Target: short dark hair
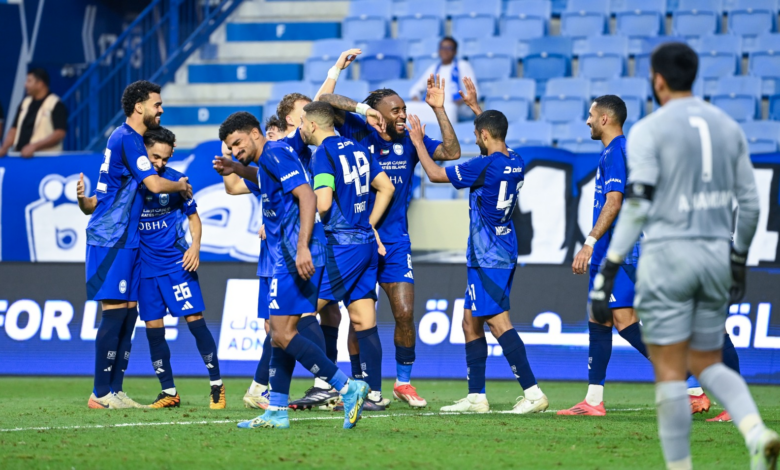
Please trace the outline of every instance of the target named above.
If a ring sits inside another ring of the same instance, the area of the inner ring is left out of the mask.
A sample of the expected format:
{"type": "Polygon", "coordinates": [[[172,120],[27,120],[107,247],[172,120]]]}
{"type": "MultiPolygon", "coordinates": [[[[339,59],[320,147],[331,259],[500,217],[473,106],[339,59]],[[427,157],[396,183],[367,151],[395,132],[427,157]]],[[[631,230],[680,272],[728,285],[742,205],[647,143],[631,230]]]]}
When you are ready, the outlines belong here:
{"type": "Polygon", "coordinates": [[[280,130],[284,130],[284,126],[281,121],[276,115],[271,115],[265,122],[265,126],[266,132],[269,127],[275,127],[279,129],[280,130]]]}
{"type": "Polygon", "coordinates": [[[145,146],[150,147],[157,143],[165,144],[174,147],[176,138],[173,132],[163,127],[157,127],[159,128],[147,130],[143,137],[144,143],[145,146]]]}
{"type": "Polygon", "coordinates": [[[458,43],[453,37],[449,36],[446,36],[442,38],[439,44],[441,47],[441,45],[443,42],[448,41],[452,42],[454,47],[454,51],[457,52],[458,47],[458,43]]]}
{"type": "Polygon", "coordinates": [[[683,92],[691,90],[697,74],[698,66],[698,56],[694,50],[685,43],[675,42],[660,44],[652,53],[651,58],[651,63],[652,71],[661,75],[665,80],[670,90],[683,92]]]}
{"type": "Polygon", "coordinates": [[[277,115],[282,125],[281,130],[285,131],[287,127],[286,117],[293,111],[296,102],[301,101],[311,102],[312,100],[307,96],[300,93],[291,93],[284,96],[277,106],[277,115]]]}
{"type": "Polygon", "coordinates": [[[232,114],[220,125],[219,132],[219,139],[224,142],[229,135],[237,131],[251,132],[254,128],[260,130],[260,124],[257,118],[248,112],[240,111],[232,114]]]}
{"type": "Polygon", "coordinates": [[[477,116],[474,122],[475,128],[478,133],[483,129],[487,131],[490,136],[501,141],[505,141],[508,129],[508,121],[506,117],[502,112],[495,110],[487,110],[477,116]]]}
{"type": "Polygon", "coordinates": [[[614,115],[615,119],[619,122],[620,126],[622,127],[626,120],[627,116],[627,110],[625,102],[619,97],[615,95],[603,95],[593,100],[597,107],[607,111],[614,115]]]}
{"type": "Polygon", "coordinates": [[[390,96],[399,95],[394,90],[387,88],[383,88],[370,92],[367,98],[363,102],[372,108],[376,109],[376,105],[380,102],[386,97],[390,96]]]}
{"type": "Polygon", "coordinates": [[[50,85],[50,77],[48,73],[45,69],[38,67],[29,70],[27,75],[31,75],[40,81],[42,81],[48,88],[50,85]]]}
{"type": "Polygon", "coordinates": [[[136,104],[146,101],[151,93],[161,93],[161,86],[145,80],[139,80],[128,85],[123,92],[121,100],[123,110],[126,116],[130,117],[133,113],[134,108],[136,104]]]}
{"type": "Polygon", "coordinates": [[[306,105],[303,109],[306,114],[308,119],[317,121],[318,124],[325,127],[333,127],[335,117],[335,113],[332,106],[330,104],[320,101],[312,102],[306,105]]]}

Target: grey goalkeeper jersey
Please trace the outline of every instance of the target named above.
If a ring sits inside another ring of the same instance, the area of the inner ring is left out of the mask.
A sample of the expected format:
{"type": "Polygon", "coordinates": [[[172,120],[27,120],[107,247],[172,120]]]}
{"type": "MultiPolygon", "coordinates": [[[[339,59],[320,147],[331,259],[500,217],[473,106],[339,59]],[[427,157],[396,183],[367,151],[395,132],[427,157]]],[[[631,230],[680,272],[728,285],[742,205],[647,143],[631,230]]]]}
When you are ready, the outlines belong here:
{"type": "Polygon", "coordinates": [[[739,206],[734,248],[743,253],[747,251],[755,233],[759,214],[759,205],[753,170],[744,133],[736,122],[719,109],[698,98],[692,97],[672,100],[660,109],[641,120],[631,130],[627,140],[628,183],[641,183],[654,186],[655,192],[643,227],[646,243],[678,238],[717,238],[732,240],[734,200],[739,206]]]}

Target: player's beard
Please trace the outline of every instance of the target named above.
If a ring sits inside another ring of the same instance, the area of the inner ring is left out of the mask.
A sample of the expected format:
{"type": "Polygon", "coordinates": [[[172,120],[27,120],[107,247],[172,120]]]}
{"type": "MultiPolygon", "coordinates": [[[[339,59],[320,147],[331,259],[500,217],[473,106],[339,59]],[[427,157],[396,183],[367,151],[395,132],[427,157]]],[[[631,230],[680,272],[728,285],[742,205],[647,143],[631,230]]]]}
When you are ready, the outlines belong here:
{"type": "Polygon", "coordinates": [[[653,85],[652,79],[651,81],[651,87],[653,96],[656,103],[661,104],[660,101],[658,94],[653,85]]]}
{"type": "Polygon", "coordinates": [[[144,122],[144,124],[148,130],[155,129],[159,128],[160,126],[159,121],[158,123],[157,118],[161,116],[161,112],[160,114],[144,115],[143,124],[144,122]]]}
{"type": "Polygon", "coordinates": [[[594,140],[601,140],[602,134],[601,129],[596,127],[595,125],[591,124],[590,128],[591,132],[591,139],[594,140]]]}
{"type": "Polygon", "coordinates": [[[387,125],[385,130],[388,135],[393,141],[401,139],[405,136],[405,132],[399,133],[396,128],[396,120],[388,120],[386,117],[385,120],[387,123],[392,122],[392,125],[387,125]]]}
{"type": "Polygon", "coordinates": [[[477,139],[476,143],[480,150],[481,154],[487,156],[488,154],[488,150],[486,146],[482,140],[481,139],[477,139]]]}

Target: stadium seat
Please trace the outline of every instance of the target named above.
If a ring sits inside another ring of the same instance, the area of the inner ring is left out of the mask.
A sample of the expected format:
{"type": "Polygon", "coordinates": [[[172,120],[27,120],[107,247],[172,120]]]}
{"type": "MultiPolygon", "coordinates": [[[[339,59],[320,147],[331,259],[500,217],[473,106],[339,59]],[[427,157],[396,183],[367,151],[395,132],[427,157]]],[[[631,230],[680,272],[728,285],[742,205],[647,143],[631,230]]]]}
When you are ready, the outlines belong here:
{"type": "Polygon", "coordinates": [[[405,74],[407,55],[407,42],[397,39],[384,39],[386,40],[369,41],[364,48],[363,53],[358,59],[360,66],[360,79],[373,82],[402,78],[405,74]]]}
{"type": "Polygon", "coordinates": [[[378,88],[386,88],[391,89],[396,92],[400,96],[405,99],[411,98],[409,94],[411,88],[414,83],[414,80],[406,79],[395,79],[391,80],[387,80],[382,82],[378,85],[378,88]]]}
{"type": "Polygon", "coordinates": [[[723,77],[718,80],[715,92],[711,97],[711,103],[716,106],[722,109],[734,119],[738,121],[749,121],[759,116],[759,108],[761,93],[761,81],[760,77],[742,76],[734,77],[723,77]]]}
{"type": "Polygon", "coordinates": [[[776,30],[776,20],[778,13],[778,4],[777,0],[738,0],[727,10],[728,16],[728,29],[729,33],[742,36],[748,50],[752,50],[754,44],[757,36],[763,34],[776,30]]]}
{"type": "Polygon", "coordinates": [[[770,97],[769,102],[769,119],[776,121],[780,121],[780,94],[777,94],[770,97]]]}
{"type": "Polygon", "coordinates": [[[595,84],[591,83],[591,96],[595,97],[607,94],[613,94],[618,96],[625,102],[627,109],[627,120],[637,121],[644,116],[646,104],[650,93],[650,84],[647,79],[630,77],[620,78],[605,81],[603,89],[598,89],[599,93],[594,93],[595,84]]]}
{"type": "Polygon", "coordinates": [[[308,81],[321,82],[327,77],[327,71],[331,68],[342,51],[348,50],[354,46],[353,41],[344,39],[325,39],[313,41],[311,54],[304,64],[304,79],[308,81]]]}
{"type": "Polygon", "coordinates": [[[280,101],[276,99],[269,99],[263,106],[263,112],[261,124],[264,126],[265,121],[272,116],[276,114],[277,107],[280,101]]]}
{"type": "Polygon", "coordinates": [[[751,154],[760,153],[771,153],[780,150],[780,122],[772,121],[750,121],[741,123],[741,127],[745,133],[749,146],[749,150],[751,154]]]}
{"type": "Polygon", "coordinates": [[[457,190],[449,183],[432,183],[426,174],[423,176],[424,180],[424,191],[423,195],[425,199],[436,200],[448,200],[457,198],[457,190]]]}
{"type": "Polygon", "coordinates": [[[560,123],[585,119],[587,103],[589,103],[590,97],[590,84],[589,80],[582,78],[553,78],[548,81],[545,93],[541,100],[541,104],[540,119],[546,121],[554,123],[560,123]]]}
{"type": "Polygon", "coordinates": [[[507,3],[505,12],[500,21],[500,33],[502,37],[510,37],[524,41],[545,36],[547,34],[549,22],[551,15],[551,5],[550,0],[514,0],[507,3]]]}
{"type": "Polygon", "coordinates": [[[717,87],[718,78],[724,77],[733,76],[739,73],[739,63],[741,60],[741,37],[733,35],[710,35],[702,37],[698,47],[695,49],[699,56],[699,68],[698,77],[704,80],[704,95],[709,96],[714,92],[717,87]]]}
{"type": "Polygon", "coordinates": [[[348,97],[361,103],[368,95],[371,89],[368,82],[364,80],[338,80],[335,90],[335,93],[348,97]]]}
{"type": "Polygon", "coordinates": [[[629,37],[632,44],[630,44],[630,51],[640,51],[642,43],[642,38],[657,36],[663,32],[666,9],[666,0],[623,0],[623,5],[619,10],[614,11],[616,18],[616,33],[629,37]]]}
{"type": "Polygon", "coordinates": [[[595,80],[604,80],[623,76],[626,68],[626,64],[628,56],[628,38],[621,36],[593,36],[584,40],[584,50],[579,57],[579,65],[578,76],[595,80]]]}
{"type": "Polygon", "coordinates": [[[316,89],[313,90],[313,84],[307,81],[285,81],[281,82],[277,82],[272,85],[271,92],[268,100],[280,101],[285,95],[292,93],[299,93],[313,98],[313,92],[316,93],[316,89]]]}
{"type": "Polygon", "coordinates": [[[569,0],[552,0],[552,14],[556,16],[560,16],[566,9],[568,1],[569,0]]]}
{"type": "Polygon", "coordinates": [[[460,0],[458,11],[451,15],[451,22],[452,36],[463,39],[491,37],[495,35],[497,19],[501,16],[502,0],[460,0]]]}
{"type": "Polygon", "coordinates": [[[348,16],[342,21],[342,38],[353,40],[375,40],[387,37],[389,30],[389,25],[392,18],[392,12],[393,4],[392,0],[362,0],[350,2],[348,16]]]}
{"type": "Polygon", "coordinates": [[[440,125],[430,123],[425,125],[425,133],[428,137],[432,139],[441,141],[441,132],[440,125]]]}
{"type": "Polygon", "coordinates": [[[518,148],[526,146],[552,146],[552,124],[542,121],[521,121],[519,122],[510,122],[506,138],[506,143],[509,148],[518,148]]]}
{"type": "Polygon", "coordinates": [[[535,99],[535,94],[536,82],[530,79],[521,78],[517,79],[511,79],[499,80],[491,83],[483,93],[485,100],[484,105],[484,109],[492,109],[500,111],[505,114],[509,122],[532,119],[533,106],[535,99]]]}
{"type": "Polygon", "coordinates": [[[553,137],[557,142],[557,146],[562,149],[577,153],[600,153],[604,147],[600,140],[593,140],[591,137],[591,128],[583,121],[578,120],[567,123],[559,129],[554,131],[553,137]]]}
{"type": "Polygon", "coordinates": [[[572,42],[571,38],[555,36],[530,40],[528,46],[528,54],[523,60],[523,76],[537,81],[537,98],[544,93],[544,86],[548,79],[567,76],[571,76],[572,42]]]}
{"type": "Polygon", "coordinates": [[[722,0],[680,0],[676,9],[673,14],[672,25],[672,30],[674,35],[687,37],[708,35],[717,33],[720,29],[721,18],[723,13],[722,4],[722,0]]]}
{"type": "Polygon", "coordinates": [[[409,43],[409,57],[412,61],[413,65],[413,75],[416,79],[431,65],[440,62],[438,51],[441,38],[428,38],[415,41],[409,43]]]}
{"type": "Polygon", "coordinates": [[[403,2],[396,12],[397,20],[397,37],[409,40],[436,37],[441,37],[443,30],[443,23],[446,16],[446,0],[428,0],[422,1],[408,0],[403,2]]]}
{"type": "Polygon", "coordinates": [[[469,55],[469,60],[478,81],[484,81],[508,78],[514,75],[515,71],[517,58],[516,59],[517,44],[515,40],[506,38],[496,37],[479,39],[476,46],[476,53],[469,55]]]}
{"type": "MultiPolygon", "coordinates": [[[[561,15],[560,25],[561,29],[561,35],[571,37],[577,39],[583,39],[590,36],[603,34],[608,31],[607,26],[607,21],[610,5],[608,0],[569,0],[566,10],[561,15]]],[[[577,53],[578,41],[575,40],[575,54],[577,53]]]]}
{"type": "Polygon", "coordinates": [[[473,122],[461,122],[459,123],[454,123],[453,128],[458,140],[461,145],[473,145],[477,142],[474,133],[474,126],[473,122]]]}
{"type": "Polygon", "coordinates": [[[650,78],[650,57],[652,52],[658,45],[669,42],[686,42],[684,38],[673,36],[660,36],[656,37],[645,38],[641,41],[639,50],[632,51],[631,41],[629,44],[629,54],[633,54],[635,58],[634,76],[642,78],[650,78]]]}
{"type": "Polygon", "coordinates": [[[748,65],[749,74],[753,76],[757,76],[762,78],[762,95],[766,96],[770,96],[780,92],[780,34],[764,34],[757,37],[754,51],[750,53],[748,65]]]}

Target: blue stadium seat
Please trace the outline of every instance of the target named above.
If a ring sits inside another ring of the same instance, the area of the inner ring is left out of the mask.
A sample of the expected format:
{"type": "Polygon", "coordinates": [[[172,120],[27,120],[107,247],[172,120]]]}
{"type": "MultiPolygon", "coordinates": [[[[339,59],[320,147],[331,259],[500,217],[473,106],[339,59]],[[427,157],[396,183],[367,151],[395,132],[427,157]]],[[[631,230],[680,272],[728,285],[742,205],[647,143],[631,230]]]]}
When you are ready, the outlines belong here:
{"type": "Polygon", "coordinates": [[[721,18],[723,13],[722,0],[680,0],[678,5],[673,14],[672,29],[674,35],[688,37],[712,34],[716,34],[720,29],[721,18]]]}
{"type": "Polygon", "coordinates": [[[504,37],[512,37],[519,40],[528,40],[545,36],[547,34],[549,22],[551,15],[551,5],[550,0],[515,0],[507,2],[505,12],[500,21],[500,34],[504,37]]]}
{"type": "Polygon", "coordinates": [[[741,123],[742,128],[745,133],[749,146],[749,150],[751,154],[760,153],[770,153],[780,151],[780,122],[774,121],[750,121],[741,123]]]}
{"type": "Polygon", "coordinates": [[[552,0],[552,14],[556,16],[560,16],[566,9],[568,1],[569,0],[552,0]]]}
{"type": "Polygon", "coordinates": [[[625,102],[627,109],[627,120],[637,121],[644,116],[647,101],[650,94],[650,84],[647,79],[632,77],[626,77],[606,81],[604,88],[600,93],[594,93],[595,84],[592,83],[591,90],[591,96],[595,97],[607,94],[613,94],[618,96],[625,102]]]}
{"type": "Polygon", "coordinates": [[[474,133],[474,126],[473,122],[461,122],[453,124],[453,129],[461,145],[473,145],[477,142],[474,133]]]}
{"type": "Polygon", "coordinates": [[[769,102],[769,119],[776,121],[780,121],[780,94],[777,94],[770,97],[769,102]]]}
{"type": "Polygon", "coordinates": [[[426,71],[430,65],[438,63],[440,59],[438,54],[440,41],[440,37],[423,39],[409,43],[409,57],[413,63],[413,75],[416,78],[426,71]]]}
{"type": "Polygon", "coordinates": [[[370,41],[366,44],[362,55],[358,57],[360,68],[360,79],[373,82],[402,78],[405,74],[407,55],[407,44],[404,40],[396,39],[383,39],[385,40],[370,41]]]}
{"type": "Polygon", "coordinates": [[[542,121],[521,121],[519,122],[510,122],[507,134],[506,141],[507,146],[514,149],[526,146],[551,146],[553,141],[552,136],[552,124],[542,121]]]}
{"type": "Polygon", "coordinates": [[[286,95],[292,93],[299,93],[313,98],[313,91],[315,94],[317,90],[313,88],[312,83],[307,81],[285,81],[281,82],[277,82],[272,85],[271,92],[269,98],[271,100],[277,101],[282,99],[286,95]]]}
{"type": "Polygon", "coordinates": [[[548,81],[544,95],[541,100],[540,119],[549,122],[558,123],[581,120],[585,119],[587,106],[590,100],[590,81],[583,78],[553,78],[548,81]]]}
{"type": "Polygon", "coordinates": [[[780,34],[765,34],[760,36],[756,39],[755,50],[750,53],[748,68],[750,75],[757,76],[762,78],[762,95],[766,96],[770,96],[780,92],[780,34]]]}
{"type": "Polygon", "coordinates": [[[528,54],[523,60],[523,74],[525,78],[530,78],[537,81],[537,97],[544,93],[544,86],[548,79],[567,76],[571,76],[572,42],[571,38],[555,36],[530,40],[528,46],[528,54]]]}
{"type": "Polygon", "coordinates": [[[535,94],[536,82],[530,79],[521,78],[517,79],[511,79],[499,80],[492,83],[487,88],[486,93],[482,92],[485,98],[484,109],[494,109],[500,111],[505,114],[509,122],[526,120],[532,118],[533,106],[535,99],[535,94]]]}
{"type": "Polygon", "coordinates": [[[378,88],[386,88],[391,89],[396,92],[400,96],[405,99],[409,99],[410,97],[409,91],[414,83],[414,81],[409,79],[394,79],[390,80],[384,81],[379,84],[378,88]]]}
{"type": "MultiPolygon", "coordinates": [[[[609,0],[569,0],[566,10],[561,15],[561,35],[576,38],[584,38],[590,36],[603,34],[608,31],[607,26],[607,21],[610,7],[609,0]]],[[[575,41],[575,54],[577,46],[575,41]]]]}
{"type": "Polygon", "coordinates": [[[734,119],[741,122],[753,120],[760,115],[761,80],[759,77],[743,76],[736,76],[734,77],[723,77],[718,80],[715,92],[711,98],[711,103],[716,106],[722,109],[734,119]]]}
{"type": "Polygon", "coordinates": [[[623,76],[625,72],[628,55],[628,38],[621,36],[594,36],[586,39],[584,45],[584,52],[580,54],[578,76],[595,80],[604,80],[623,76]]]}
{"type": "Polygon", "coordinates": [[[495,35],[497,19],[501,16],[502,0],[460,0],[458,12],[451,15],[452,36],[464,39],[490,37],[495,35]]]}
{"type": "Polygon", "coordinates": [[[716,90],[718,79],[722,77],[733,76],[739,73],[739,64],[741,60],[741,37],[733,35],[709,35],[701,38],[699,46],[695,49],[699,56],[699,68],[698,77],[704,80],[704,95],[709,96],[716,90]]]}
{"type": "Polygon", "coordinates": [[[604,147],[600,140],[593,140],[591,137],[591,130],[585,121],[578,120],[567,123],[554,133],[553,137],[557,142],[557,146],[562,149],[577,153],[600,153],[604,147]]]}
{"type": "Polygon", "coordinates": [[[425,133],[428,137],[432,139],[441,141],[441,132],[440,125],[430,123],[425,125],[425,133]]]}
{"type": "Polygon", "coordinates": [[[277,107],[280,101],[275,99],[269,99],[263,106],[263,112],[261,124],[264,126],[265,121],[272,116],[276,114],[277,107]]]}
{"type": "Polygon", "coordinates": [[[361,103],[368,95],[371,88],[366,80],[338,80],[335,90],[335,93],[351,98],[361,103]]]}
{"type": "Polygon", "coordinates": [[[631,52],[640,51],[642,43],[641,38],[657,36],[663,32],[666,9],[666,0],[624,0],[622,7],[618,10],[614,11],[616,18],[616,33],[629,37],[632,43],[629,47],[631,52]]]}
{"type": "Polygon", "coordinates": [[[752,49],[756,36],[777,30],[776,20],[778,13],[778,0],[738,0],[728,10],[728,30],[731,34],[742,35],[748,50],[752,49]]]}
{"type": "Polygon", "coordinates": [[[371,40],[382,39],[388,36],[389,26],[393,14],[392,12],[393,4],[392,0],[362,0],[350,2],[348,16],[342,21],[342,38],[354,40],[371,40]]]}
{"type": "Polygon", "coordinates": [[[324,39],[313,42],[311,54],[304,64],[304,79],[309,81],[318,82],[322,82],[327,76],[327,72],[334,64],[340,53],[353,47],[353,41],[344,39],[324,39]]]}
{"type": "Polygon", "coordinates": [[[672,36],[660,36],[656,37],[645,38],[641,42],[641,48],[637,51],[631,51],[631,43],[629,43],[629,54],[633,54],[635,58],[635,65],[634,76],[644,78],[650,78],[650,57],[652,52],[658,45],[669,42],[686,42],[684,38],[672,36]]]}
{"type": "Polygon", "coordinates": [[[469,61],[474,71],[478,81],[498,80],[511,77],[515,74],[517,43],[514,39],[498,37],[484,38],[478,40],[476,46],[476,53],[469,55],[469,61]]]}
{"type": "Polygon", "coordinates": [[[397,20],[397,37],[409,40],[436,37],[441,36],[443,31],[443,23],[446,16],[446,0],[428,0],[422,1],[408,0],[400,3],[402,4],[396,12],[397,20]]]}

